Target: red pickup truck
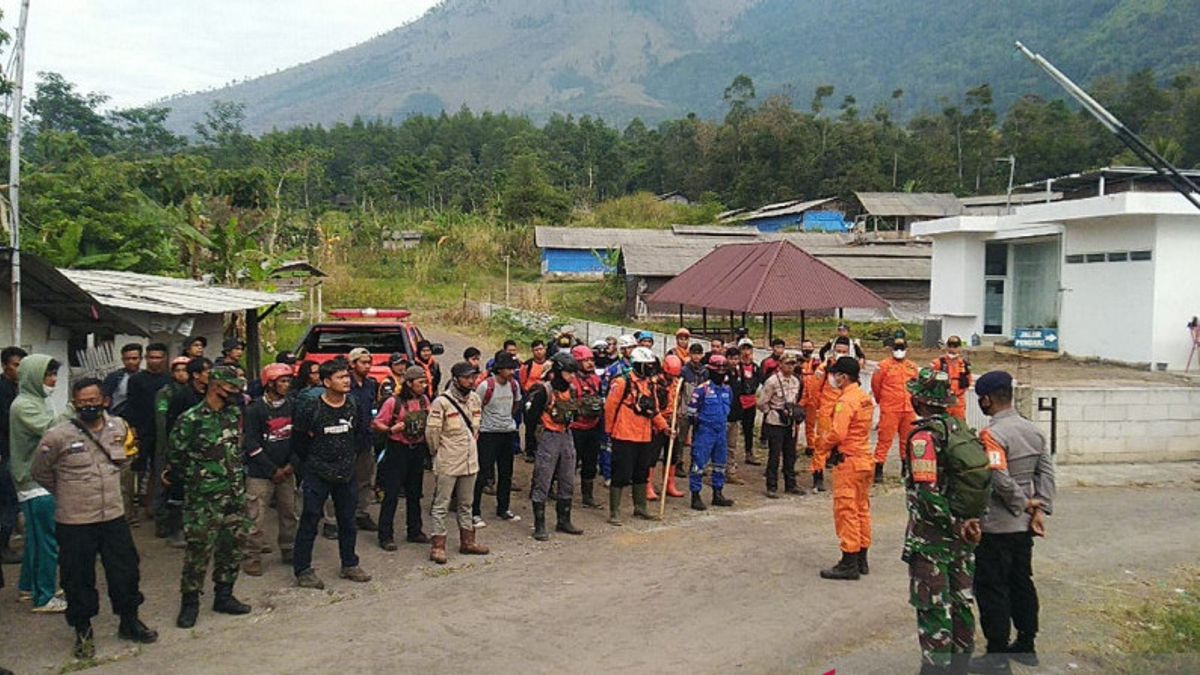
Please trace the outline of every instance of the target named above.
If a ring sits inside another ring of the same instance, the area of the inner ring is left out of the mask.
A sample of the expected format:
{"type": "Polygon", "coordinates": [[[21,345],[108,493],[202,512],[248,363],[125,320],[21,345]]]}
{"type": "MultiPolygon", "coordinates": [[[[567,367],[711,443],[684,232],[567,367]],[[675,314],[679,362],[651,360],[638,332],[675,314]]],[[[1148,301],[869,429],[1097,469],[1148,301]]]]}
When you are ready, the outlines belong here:
{"type": "MultiPolygon", "coordinates": [[[[414,362],[417,351],[416,346],[424,338],[419,329],[410,322],[411,312],[404,310],[380,310],[368,308],[364,309],[341,309],[328,312],[332,320],[312,325],[295,350],[298,360],[309,360],[321,363],[340,357],[344,357],[355,347],[367,348],[372,353],[372,367],[370,375],[380,383],[390,372],[388,361],[392,353],[398,352],[406,355],[410,362],[414,362]]],[[[433,355],[441,355],[445,350],[441,344],[432,344],[433,355]]]]}

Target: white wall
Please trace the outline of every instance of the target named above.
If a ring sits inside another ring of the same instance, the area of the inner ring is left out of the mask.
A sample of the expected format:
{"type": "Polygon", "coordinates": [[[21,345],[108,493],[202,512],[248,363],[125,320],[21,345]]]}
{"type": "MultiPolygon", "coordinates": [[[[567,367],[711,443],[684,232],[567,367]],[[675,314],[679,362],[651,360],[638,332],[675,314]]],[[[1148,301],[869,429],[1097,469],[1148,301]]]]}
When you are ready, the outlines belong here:
{"type": "MultiPolygon", "coordinates": [[[[1126,387],[1106,389],[1086,388],[1059,388],[1034,386],[1030,405],[1036,406],[1037,397],[1058,398],[1058,463],[1099,463],[1192,461],[1200,459],[1200,387],[1126,387]]],[[[1027,411],[1050,439],[1050,413],[1027,411]]]]}
{"type": "MultiPolygon", "coordinates": [[[[1150,362],[1152,355],[1154,276],[1155,261],[1063,264],[1061,280],[1063,289],[1059,328],[1061,350],[1075,356],[1095,356],[1127,362],[1150,362]]],[[[1062,256],[1081,254],[1155,249],[1155,226],[1153,216],[1132,216],[1126,215],[1093,220],[1069,221],[1063,236],[1062,256]]]]}
{"type": "Polygon", "coordinates": [[[952,317],[980,317],[983,307],[983,287],[984,243],[981,234],[948,234],[934,237],[931,278],[930,314],[952,317]]]}
{"type": "MultiPolygon", "coordinates": [[[[68,330],[52,325],[46,316],[36,311],[26,308],[22,315],[22,337],[20,346],[28,352],[46,354],[59,361],[63,367],[59,372],[60,378],[51,401],[56,410],[62,411],[67,404],[69,388],[68,330]]],[[[11,344],[13,320],[11,295],[0,292],[0,344],[7,346],[11,344]]]]}
{"type": "Polygon", "coordinates": [[[183,341],[194,334],[204,336],[208,341],[206,356],[214,360],[219,357],[224,336],[224,316],[218,314],[193,317],[191,321],[174,317],[163,317],[142,312],[125,312],[126,316],[135,324],[146,328],[151,335],[149,339],[139,336],[119,334],[114,338],[115,347],[119,349],[123,344],[132,343],[148,344],[150,342],[163,342],[167,344],[171,357],[181,353],[183,341]]]}
{"type": "Polygon", "coordinates": [[[1159,215],[1157,219],[1156,236],[1152,262],[1154,269],[1152,342],[1150,362],[1155,363],[1166,363],[1169,370],[1181,370],[1186,366],[1192,343],[1186,324],[1195,316],[1200,315],[1200,229],[1195,217],[1159,215]]]}

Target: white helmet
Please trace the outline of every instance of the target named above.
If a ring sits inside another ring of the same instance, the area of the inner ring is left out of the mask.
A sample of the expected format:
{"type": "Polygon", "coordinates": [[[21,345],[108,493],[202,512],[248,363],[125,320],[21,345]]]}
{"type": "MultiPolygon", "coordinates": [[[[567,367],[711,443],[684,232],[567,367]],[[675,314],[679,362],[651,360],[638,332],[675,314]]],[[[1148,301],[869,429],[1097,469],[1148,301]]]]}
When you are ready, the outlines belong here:
{"type": "Polygon", "coordinates": [[[594,340],[591,347],[593,351],[608,351],[608,344],[606,340],[602,339],[594,340]]]}
{"type": "Polygon", "coordinates": [[[657,357],[655,355],[649,348],[643,347],[636,347],[631,354],[631,363],[653,363],[657,361],[657,357]]]}
{"type": "Polygon", "coordinates": [[[637,339],[632,335],[626,334],[620,336],[617,341],[618,348],[622,349],[633,348],[637,347],[637,339]]]}

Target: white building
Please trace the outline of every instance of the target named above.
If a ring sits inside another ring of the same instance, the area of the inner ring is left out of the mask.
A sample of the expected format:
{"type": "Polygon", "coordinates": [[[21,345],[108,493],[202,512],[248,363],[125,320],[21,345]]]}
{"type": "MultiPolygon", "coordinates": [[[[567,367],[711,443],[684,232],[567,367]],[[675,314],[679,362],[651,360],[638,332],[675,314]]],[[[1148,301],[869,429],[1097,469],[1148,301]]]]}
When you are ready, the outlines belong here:
{"type": "Polygon", "coordinates": [[[1059,201],[1015,206],[1009,215],[963,215],[913,224],[913,234],[933,239],[930,313],[943,321],[942,335],[980,336],[984,341],[1010,339],[1019,328],[1056,328],[1060,350],[1075,356],[1102,358],[1160,369],[1183,370],[1193,345],[1187,323],[1200,312],[1200,211],[1177,192],[1137,191],[1132,174],[1143,188],[1151,180],[1142,169],[1108,169],[1055,182],[1054,188],[1091,186],[1059,201]],[[1127,190],[1113,195],[1114,177],[1129,179],[1121,185],[1127,190]]]}

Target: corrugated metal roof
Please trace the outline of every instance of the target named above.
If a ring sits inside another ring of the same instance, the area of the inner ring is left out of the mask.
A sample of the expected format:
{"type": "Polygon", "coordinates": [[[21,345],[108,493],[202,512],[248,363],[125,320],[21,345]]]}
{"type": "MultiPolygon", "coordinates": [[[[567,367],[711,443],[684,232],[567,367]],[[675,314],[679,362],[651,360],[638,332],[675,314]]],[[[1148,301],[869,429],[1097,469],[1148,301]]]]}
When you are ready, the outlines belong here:
{"type": "MultiPolygon", "coordinates": [[[[931,278],[931,252],[928,246],[812,246],[799,244],[803,250],[854,279],[863,280],[907,280],[926,281],[931,278]]],[[[669,245],[657,244],[628,245],[622,249],[623,267],[626,275],[645,277],[675,277],[716,248],[733,244],[722,242],[689,242],[669,245]]],[[[788,237],[780,237],[774,241],[796,242],[788,237]]]]}
{"type": "Polygon", "coordinates": [[[835,197],[804,201],[794,201],[765,206],[757,210],[742,214],[731,220],[744,221],[778,217],[790,215],[800,215],[837,199],[835,197]]]}
{"type": "Polygon", "coordinates": [[[781,314],[839,308],[886,308],[888,303],[869,289],[787,241],[775,241],[750,244],[731,244],[716,248],[650,296],[648,302],[683,305],[757,314],[774,313],[781,314]]]}
{"type": "MultiPolygon", "coordinates": [[[[83,333],[102,332],[106,330],[133,335],[145,335],[144,330],[94,297],[39,256],[24,251],[20,257],[22,276],[22,307],[34,310],[46,316],[54,325],[83,333]]],[[[0,247],[0,284],[5,285],[11,283],[11,266],[12,248],[0,247]]]]}
{"type": "Polygon", "coordinates": [[[672,225],[673,234],[678,235],[748,237],[755,237],[760,233],[755,227],[746,225],[672,225]]]}
{"type": "Polygon", "coordinates": [[[959,215],[963,212],[963,206],[955,195],[946,193],[903,193],[855,192],[856,196],[867,214],[882,217],[945,217],[959,215]]]}
{"type": "Polygon", "coordinates": [[[271,293],[235,288],[207,285],[199,281],[117,271],[95,270],[63,270],[64,275],[104,305],[122,309],[177,316],[220,313],[247,310],[283,302],[299,301],[304,297],[297,293],[271,293]]]}

